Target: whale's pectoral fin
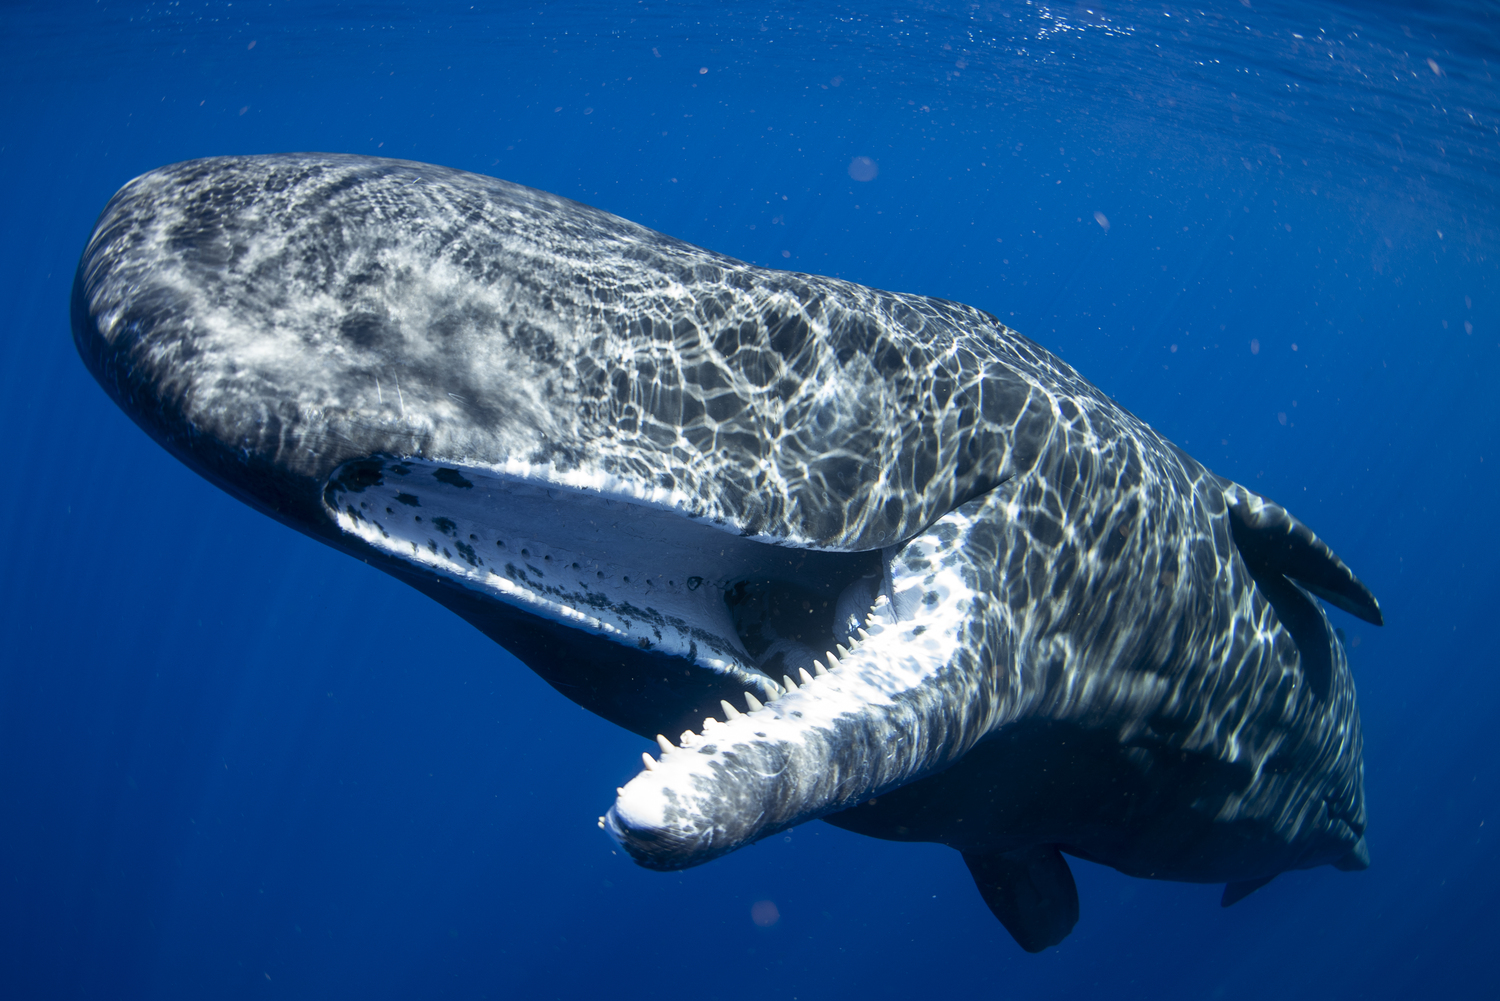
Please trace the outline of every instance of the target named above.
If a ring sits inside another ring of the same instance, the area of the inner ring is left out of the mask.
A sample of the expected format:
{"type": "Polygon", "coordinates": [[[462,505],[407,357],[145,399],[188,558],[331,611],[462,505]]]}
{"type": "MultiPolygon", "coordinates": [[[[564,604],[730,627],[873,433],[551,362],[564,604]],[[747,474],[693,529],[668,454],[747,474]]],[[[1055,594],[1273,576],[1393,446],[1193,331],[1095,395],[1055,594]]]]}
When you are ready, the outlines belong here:
{"type": "Polygon", "coordinates": [[[1226,883],[1221,900],[1221,907],[1226,908],[1231,906],[1270,882],[1275,875],[1261,878],[1226,883]]]}
{"type": "Polygon", "coordinates": [[[1080,914],[1075,880],[1066,861],[1056,845],[1035,845],[1020,850],[982,854],[964,853],[963,857],[986,904],[1024,950],[1035,953],[1059,943],[1071,932],[1080,914]]]}
{"type": "Polygon", "coordinates": [[[1383,625],[1383,617],[1377,601],[1369,590],[1328,546],[1305,525],[1279,505],[1227,480],[1219,480],[1223,485],[1235,543],[1247,565],[1257,577],[1280,575],[1295,581],[1308,591],[1338,608],[1374,625],[1383,625]]]}

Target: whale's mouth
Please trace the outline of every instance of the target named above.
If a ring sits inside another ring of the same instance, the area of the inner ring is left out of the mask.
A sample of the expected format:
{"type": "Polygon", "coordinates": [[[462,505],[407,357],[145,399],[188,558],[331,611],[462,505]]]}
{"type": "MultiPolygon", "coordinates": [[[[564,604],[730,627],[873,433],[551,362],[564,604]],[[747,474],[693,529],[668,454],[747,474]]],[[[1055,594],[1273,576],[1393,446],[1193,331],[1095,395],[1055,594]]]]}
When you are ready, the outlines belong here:
{"type": "Polygon", "coordinates": [[[323,491],[324,508],[342,531],[391,556],[551,624],[618,644],[630,650],[664,655],[711,675],[723,694],[749,692],[771,702],[837,644],[847,645],[889,583],[880,551],[849,553],[793,548],[734,534],[731,529],[695,520],[668,506],[480,467],[407,458],[373,457],[344,463],[328,478],[323,491]]]}

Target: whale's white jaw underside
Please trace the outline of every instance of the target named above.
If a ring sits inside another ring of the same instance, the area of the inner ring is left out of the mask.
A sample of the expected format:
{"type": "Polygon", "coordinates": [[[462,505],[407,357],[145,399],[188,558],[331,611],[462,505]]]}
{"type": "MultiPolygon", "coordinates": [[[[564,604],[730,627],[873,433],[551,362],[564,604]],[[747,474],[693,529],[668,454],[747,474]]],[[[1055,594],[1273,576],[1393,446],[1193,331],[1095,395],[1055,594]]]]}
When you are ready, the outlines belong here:
{"type": "Polygon", "coordinates": [[[628,645],[675,657],[723,676],[766,702],[777,698],[835,644],[852,645],[887,579],[878,554],[826,552],[767,544],[694,519],[666,506],[480,467],[380,457],[343,464],[330,478],[322,495],[326,511],[346,533],[387,554],[531,614],[628,645]]]}

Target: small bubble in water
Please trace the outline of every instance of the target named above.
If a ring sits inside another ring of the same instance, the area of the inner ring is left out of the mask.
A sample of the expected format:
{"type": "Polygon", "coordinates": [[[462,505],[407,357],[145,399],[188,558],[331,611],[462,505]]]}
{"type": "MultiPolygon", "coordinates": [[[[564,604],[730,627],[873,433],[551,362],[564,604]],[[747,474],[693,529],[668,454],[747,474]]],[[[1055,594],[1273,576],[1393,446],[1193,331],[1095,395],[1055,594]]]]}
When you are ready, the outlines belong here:
{"type": "Polygon", "coordinates": [[[760,927],[770,927],[777,923],[780,917],[779,910],[774,902],[767,900],[761,900],[751,906],[751,918],[754,924],[760,927]]]}

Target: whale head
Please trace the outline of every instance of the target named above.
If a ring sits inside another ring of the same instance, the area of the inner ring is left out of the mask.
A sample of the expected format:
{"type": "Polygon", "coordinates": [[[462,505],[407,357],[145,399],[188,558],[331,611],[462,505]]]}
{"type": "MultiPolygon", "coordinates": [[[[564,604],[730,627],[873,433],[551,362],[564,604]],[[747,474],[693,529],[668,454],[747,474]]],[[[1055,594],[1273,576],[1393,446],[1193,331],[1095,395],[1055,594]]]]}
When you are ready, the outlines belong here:
{"type": "Polygon", "coordinates": [[[96,377],[138,424],[187,464],[250,505],[415,585],[493,636],[567,696],[626,728],[677,745],[643,782],[664,785],[660,796],[623,795],[610,826],[627,844],[637,823],[673,830],[665,803],[729,794],[728,772],[779,771],[796,794],[756,824],[730,830],[742,789],[684,845],[640,849],[669,867],[700,860],[935,767],[931,749],[887,772],[865,759],[889,757],[891,748],[815,737],[856,726],[899,727],[902,702],[952,668],[974,598],[959,575],[923,584],[947,516],[1029,466],[1037,454],[1021,415],[1040,410],[1041,394],[991,353],[954,339],[964,328],[1005,329],[971,308],[744,265],[555,196],[492,179],[398,161],[333,156],[206,159],[157,170],[129,183],[105,209],[79,268],[73,303],[75,344],[96,377]],[[786,772],[807,753],[818,781],[786,772]]]}

